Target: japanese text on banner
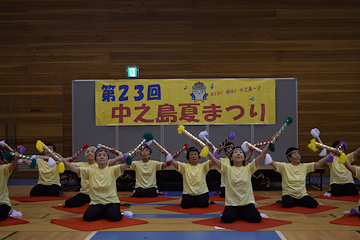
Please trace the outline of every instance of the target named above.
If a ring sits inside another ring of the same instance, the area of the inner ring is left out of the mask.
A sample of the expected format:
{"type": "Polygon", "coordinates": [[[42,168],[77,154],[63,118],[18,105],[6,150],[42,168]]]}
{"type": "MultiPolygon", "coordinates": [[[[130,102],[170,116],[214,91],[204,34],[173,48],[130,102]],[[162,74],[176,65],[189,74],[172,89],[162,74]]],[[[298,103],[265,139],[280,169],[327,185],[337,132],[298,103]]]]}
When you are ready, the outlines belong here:
{"type": "Polygon", "coordinates": [[[96,81],[95,86],[95,103],[96,125],[151,125],[174,124],[275,124],[275,79],[194,79],[172,80],[152,80],[116,80],[96,81]]]}

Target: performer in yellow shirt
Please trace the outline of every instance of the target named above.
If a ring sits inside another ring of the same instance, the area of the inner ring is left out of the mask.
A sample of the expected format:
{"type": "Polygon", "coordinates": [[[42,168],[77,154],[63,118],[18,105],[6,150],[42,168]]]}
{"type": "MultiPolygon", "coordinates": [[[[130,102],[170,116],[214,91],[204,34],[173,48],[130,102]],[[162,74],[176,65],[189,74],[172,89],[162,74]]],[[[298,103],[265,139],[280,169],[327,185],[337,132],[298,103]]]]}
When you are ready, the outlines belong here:
{"type": "Polygon", "coordinates": [[[183,195],[181,203],[181,207],[185,209],[187,208],[198,207],[203,208],[209,206],[209,197],[207,184],[206,179],[206,175],[212,166],[213,162],[209,160],[203,163],[198,163],[200,156],[199,157],[200,151],[195,147],[190,147],[187,152],[186,159],[190,162],[188,163],[179,162],[173,159],[170,160],[173,165],[178,172],[182,174],[183,180],[183,195]]]}
{"type": "MultiPolygon", "coordinates": [[[[345,166],[352,174],[354,176],[358,179],[360,180],[360,167],[358,166],[351,165],[349,161],[346,161],[345,164],[345,166]]],[[[360,219],[360,200],[359,198],[358,205],[358,215],[360,219]]]]}
{"type": "MultiPolygon", "coordinates": [[[[339,163],[339,156],[335,152],[333,158],[333,163],[327,163],[330,169],[330,184],[331,190],[329,191],[332,196],[336,196],[351,195],[355,196],[360,195],[355,185],[352,174],[348,171],[344,165],[339,163]]],[[[346,160],[350,163],[354,162],[360,154],[360,147],[357,150],[346,155],[346,160]]],[[[335,148],[339,148],[343,151],[347,151],[347,143],[340,141],[335,141],[331,146],[335,148]]]]}
{"type": "MultiPolygon", "coordinates": [[[[39,173],[38,182],[36,186],[34,186],[30,192],[30,196],[59,196],[61,190],[60,175],[57,169],[57,165],[50,167],[48,166],[48,162],[42,158],[38,158],[37,169],[38,167],[39,173]]],[[[56,151],[56,146],[52,143],[45,144],[48,148],[54,152],[56,151]]],[[[23,163],[27,165],[31,165],[31,160],[23,159],[23,163]]],[[[44,155],[50,157],[51,155],[45,148],[44,155]]]]}
{"type": "Polygon", "coordinates": [[[102,218],[107,218],[111,221],[118,221],[122,218],[120,210],[120,201],[117,194],[116,181],[131,164],[131,160],[126,159],[126,163],[113,166],[108,166],[109,155],[105,149],[101,148],[95,152],[95,160],[99,167],[75,167],[64,159],[64,164],[72,171],[80,175],[80,177],[89,181],[89,187],[90,205],[84,214],[83,219],[85,221],[95,221],[102,218]]]}
{"type": "MultiPolygon", "coordinates": [[[[7,185],[8,180],[13,170],[16,166],[19,157],[16,155],[10,164],[4,164],[0,165],[0,221],[6,220],[11,209],[11,203],[9,197],[9,193],[7,185]]],[[[3,152],[2,150],[0,154],[1,156],[1,161],[3,161],[3,152]]]]}
{"type": "MultiPolygon", "coordinates": [[[[79,193],[75,196],[65,201],[65,207],[71,208],[74,207],[79,207],[86,203],[90,203],[89,188],[89,181],[81,178],[80,182],[81,186],[79,193]]],[[[85,156],[87,160],[87,162],[80,162],[70,163],[76,167],[98,167],[97,163],[95,161],[95,152],[97,148],[93,146],[87,148],[85,152],[85,156]]]]}
{"type": "Polygon", "coordinates": [[[307,194],[306,185],[306,175],[310,172],[314,171],[325,163],[327,157],[323,157],[323,158],[316,162],[306,163],[301,163],[301,157],[300,153],[298,149],[294,147],[289,147],[286,152],[286,156],[289,162],[290,163],[272,161],[271,164],[277,172],[279,172],[282,176],[282,206],[285,208],[291,208],[297,206],[312,208],[316,208],[318,204],[316,200],[307,194]]]}
{"type": "Polygon", "coordinates": [[[215,163],[219,172],[224,175],[225,185],[225,208],[221,217],[222,221],[226,223],[231,223],[238,219],[254,223],[259,223],[262,219],[260,214],[254,205],[255,201],[253,193],[251,178],[258,168],[260,163],[268,151],[268,145],[263,150],[261,154],[250,163],[245,165],[246,154],[241,147],[234,147],[229,154],[230,164],[225,164],[221,161],[215,158],[210,151],[208,155],[211,161],[215,163]]]}
{"type": "Polygon", "coordinates": [[[150,160],[152,151],[149,147],[145,147],[141,149],[140,154],[142,161],[132,161],[131,167],[135,172],[136,177],[135,190],[133,197],[157,197],[157,193],[156,172],[165,168],[167,164],[158,161],[150,160]]]}
{"type": "MultiPolygon", "coordinates": [[[[227,157],[223,158],[219,158],[221,159],[219,160],[223,162],[221,163],[230,164],[230,160],[228,156],[230,152],[231,152],[234,146],[235,145],[231,142],[227,142],[224,147],[219,149],[220,151],[220,152],[224,149],[227,157]]],[[[224,175],[221,174],[220,187],[220,196],[223,198],[225,198],[225,186],[224,175]]]]}

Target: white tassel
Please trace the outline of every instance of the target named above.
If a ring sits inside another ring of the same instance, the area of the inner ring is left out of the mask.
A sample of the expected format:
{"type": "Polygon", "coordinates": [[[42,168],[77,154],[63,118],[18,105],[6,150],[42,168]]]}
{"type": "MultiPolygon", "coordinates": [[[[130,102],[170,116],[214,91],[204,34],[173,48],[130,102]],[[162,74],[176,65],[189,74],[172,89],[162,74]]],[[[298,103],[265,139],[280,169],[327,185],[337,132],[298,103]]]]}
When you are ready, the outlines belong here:
{"type": "Polygon", "coordinates": [[[324,148],[319,154],[319,156],[323,157],[327,155],[327,150],[324,148]]]}
{"type": "Polygon", "coordinates": [[[310,132],[310,133],[313,137],[317,139],[318,137],[319,139],[320,132],[317,128],[313,128],[310,132]]]}
{"type": "Polygon", "coordinates": [[[51,156],[48,160],[48,167],[54,167],[56,164],[56,162],[51,156]]]}
{"type": "Polygon", "coordinates": [[[265,165],[270,165],[272,162],[273,161],[271,155],[270,154],[266,154],[265,161],[265,165]]]}
{"type": "Polygon", "coordinates": [[[248,152],[249,150],[249,148],[247,144],[249,142],[245,141],[244,141],[241,146],[241,148],[245,151],[243,152],[248,152]]]}
{"type": "Polygon", "coordinates": [[[168,162],[172,159],[172,155],[169,153],[166,157],[166,162],[168,162]]]}
{"type": "Polygon", "coordinates": [[[12,210],[9,212],[9,216],[15,218],[21,218],[23,215],[21,211],[12,210]]]}
{"type": "Polygon", "coordinates": [[[133,213],[130,211],[124,211],[123,213],[124,217],[132,218],[133,217],[133,213]]]}
{"type": "Polygon", "coordinates": [[[202,140],[204,140],[204,137],[208,136],[208,133],[205,129],[203,132],[202,130],[199,134],[199,138],[202,140]]]}

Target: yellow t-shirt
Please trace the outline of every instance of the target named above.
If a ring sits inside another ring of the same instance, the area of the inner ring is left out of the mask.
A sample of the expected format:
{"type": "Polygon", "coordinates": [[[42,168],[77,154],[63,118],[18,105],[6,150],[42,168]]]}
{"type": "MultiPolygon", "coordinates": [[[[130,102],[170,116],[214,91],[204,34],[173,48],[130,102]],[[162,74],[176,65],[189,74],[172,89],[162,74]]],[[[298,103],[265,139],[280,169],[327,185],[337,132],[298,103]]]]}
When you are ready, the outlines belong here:
{"type": "Polygon", "coordinates": [[[60,175],[58,171],[57,170],[58,165],[56,164],[55,166],[51,167],[48,166],[48,162],[42,159],[43,158],[38,158],[38,165],[37,165],[39,172],[38,184],[47,185],[45,186],[56,185],[61,186],[60,179],[60,175]]]}
{"type": "MultiPolygon", "coordinates": [[[[356,173],[355,177],[360,180],[360,167],[359,166],[355,166],[356,172],[356,173]]],[[[360,198],[358,201],[358,205],[360,206],[360,198]]]]}
{"type": "Polygon", "coordinates": [[[11,204],[10,202],[8,189],[7,184],[7,182],[11,174],[9,171],[9,165],[11,164],[6,164],[4,165],[0,165],[0,205],[4,204],[10,206],[11,208],[11,204]]]}
{"type": "Polygon", "coordinates": [[[306,195],[307,195],[306,184],[306,176],[309,172],[313,172],[314,168],[315,162],[307,163],[299,163],[298,165],[294,165],[290,163],[277,162],[277,170],[282,176],[282,196],[288,195],[296,199],[299,199],[306,195]]]}
{"type": "Polygon", "coordinates": [[[89,195],[91,200],[90,205],[102,204],[103,205],[113,203],[120,203],[117,193],[116,182],[117,178],[121,176],[123,173],[121,170],[121,165],[116,165],[110,167],[108,166],[102,169],[91,167],[80,167],[80,177],[89,180],[89,195]]]}
{"type": "MultiPolygon", "coordinates": [[[[80,193],[84,194],[89,195],[89,181],[86,179],[81,178],[81,187],[79,193],[80,193]]],[[[75,162],[77,163],[72,163],[74,166],[79,167],[93,167],[98,168],[98,164],[96,162],[92,164],[90,164],[87,162],[75,162]]]]}
{"type": "Polygon", "coordinates": [[[205,193],[209,191],[207,186],[206,179],[206,175],[210,169],[209,164],[210,160],[207,161],[196,165],[187,164],[189,163],[178,162],[178,167],[177,171],[181,173],[183,178],[183,194],[186,194],[194,196],[200,195],[205,193]]]}
{"type": "MultiPolygon", "coordinates": [[[[230,164],[230,162],[229,158],[225,157],[227,158],[220,158],[220,160],[222,163],[223,164],[230,164]]],[[[225,183],[224,176],[225,175],[221,174],[221,182],[220,187],[225,187],[225,183]]]]}
{"type": "Polygon", "coordinates": [[[217,166],[217,170],[224,176],[225,186],[226,184],[225,193],[225,206],[243,206],[247,205],[251,203],[255,203],[251,179],[253,173],[256,172],[259,167],[260,166],[256,166],[255,161],[254,161],[245,166],[237,167],[227,164],[221,164],[221,170],[217,166]]]}
{"type": "Polygon", "coordinates": [[[140,161],[133,161],[131,165],[132,169],[136,172],[136,181],[135,188],[136,188],[140,187],[144,189],[148,189],[153,187],[157,188],[156,181],[156,171],[158,171],[162,169],[162,165],[163,163],[158,161],[150,160],[147,162],[143,162],[142,160],[140,161]]]}
{"type": "MultiPolygon", "coordinates": [[[[339,156],[334,156],[333,158],[333,162],[331,163],[327,163],[330,169],[330,185],[333,184],[342,184],[353,183],[354,185],[353,177],[350,171],[346,168],[344,164],[340,164],[339,162],[340,158],[339,156]]],[[[353,158],[353,152],[350,153],[346,155],[346,160],[351,163],[357,160],[353,158]]]]}

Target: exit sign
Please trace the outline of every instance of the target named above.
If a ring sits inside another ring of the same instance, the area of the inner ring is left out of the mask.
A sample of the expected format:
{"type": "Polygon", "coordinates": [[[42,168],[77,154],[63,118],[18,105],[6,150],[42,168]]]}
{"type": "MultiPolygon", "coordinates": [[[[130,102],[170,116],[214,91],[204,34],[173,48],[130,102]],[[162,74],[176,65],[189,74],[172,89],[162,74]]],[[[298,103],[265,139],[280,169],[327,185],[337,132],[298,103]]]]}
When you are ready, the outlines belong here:
{"type": "Polygon", "coordinates": [[[128,65],[130,66],[126,66],[126,78],[139,78],[139,66],[135,65],[130,65],[132,66],[128,65]]]}

